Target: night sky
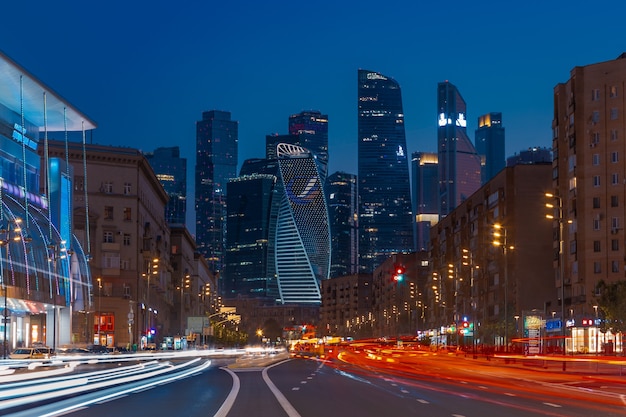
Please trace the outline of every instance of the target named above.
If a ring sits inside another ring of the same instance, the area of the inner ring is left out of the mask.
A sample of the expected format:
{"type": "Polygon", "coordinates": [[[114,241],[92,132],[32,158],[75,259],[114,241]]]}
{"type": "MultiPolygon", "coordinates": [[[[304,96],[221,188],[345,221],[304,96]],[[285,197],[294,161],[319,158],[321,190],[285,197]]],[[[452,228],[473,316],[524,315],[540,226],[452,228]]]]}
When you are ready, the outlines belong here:
{"type": "MultiPolygon", "coordinates": [[[[613,59],[626,50],[626,30],[622,24],[626,11],[625,1],[533,0],[522,2],[496,1],[386,1],[354,0],[314,1],[152,1],[114,0],[105,2],[24,0],[3,2],[0,49],[99,124],[93,135],[93,143],[135,147],[147,152],[157,147],[178,145],[189,163],[189,182],[193,182],[195,123],[206,109],[228,110],[239,123],[239,165],[245,158],[264,157],[265,134],[287,132],[288,115],[313,108],[329,115],[329,171],[357,172],[357,68],[378,71],[397,80],[402,89],[409,152],[436,150],[436,84],[447,79],[458,87],[468,106],[468,134],[473,141],[477,118],[487,112],[502,112],[506,136],[506,156],[534,146],[550,147],[554,85],[568,80],[571,68],[613,59]]],[[[189,184],[189,203],[193,202],[193,184],[189,184]]]]}

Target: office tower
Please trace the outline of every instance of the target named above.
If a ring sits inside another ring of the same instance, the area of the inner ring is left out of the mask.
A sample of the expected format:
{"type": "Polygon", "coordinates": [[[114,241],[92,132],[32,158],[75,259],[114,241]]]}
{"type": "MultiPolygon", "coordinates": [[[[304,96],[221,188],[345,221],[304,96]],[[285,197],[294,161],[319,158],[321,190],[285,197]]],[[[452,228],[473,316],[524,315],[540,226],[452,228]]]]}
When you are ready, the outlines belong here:
{"type": "Polygon", "coordinates": [[[274,300],[278,297],[275,278],[269,276],[267,270],[270,213],[276,175],[257,173],[250,173],[230,180],[227,185],[227,235],[222,295],[226,298],[234,298],[238,296],[269,298],[274,300]]]}
{"type": "Polygon", "coordinates": [[[180,158],[180,151],[178,146],[174,147],[163,147],[155,149],[153,152],[144,154],[169,197],[168,203],[165,209],[165,216],[166,222],[174,224],[186,224],[186,196],[187,162],[186,158],[180,158]]]}
{"type": "Polygon", "coordinates": [[[502,124],[502,114],[499,112],[492,112],[478,117],[478,128],[475,132],[475,148],[481,159],[484,158],[481,171],[481,184],[484,184],[495,176],[501,170],[505,167],[505,130],[502,124]]]}
{"type": "Polygon", "coordinates": [[[327,177],[325,188],[331,237],[331,256],[330,277],[344,276],[357,273],[358,263],[358,231],[357,227],[358,211],[357,179],[356,175],[343,172],[336,172],[327,177]]]}
{"type": "Polygon", "coordinates": [[[330,241],[328,221],[328,212],[320,178],[320,173],[313,154],[302,147],[286,144],[279,144],[277,148],[279,175],[275,191],[277,200],[273,207],[275,211],[270,214],[270,236],[269,257],[275,261],[268,272],[276,275],[279,289],[279,302],[285,304],[290,303],[317,304],[321,303],[320,282],[329,277],[330,257],[330,241]]]}
{"type": "Polygon", "coordinates": [[[302,146],[301,141],[300,143],[301,137],[297,134],[287,134],[283,135],[279,134],[271,134],[266,136],[266,160],[273,160],[277,159],[277,148],[278,144],[282,143],[289,144],[297,146],[302,146]]]}
{"type": "Polygon", "coordinates": [[[467,119],[466,104],[458,90],[454,85],[446,81],[438,84],[438,128],[437,132],[438,140],[439,188],[439,213],[442,217],[447,215],[457,206],[477,190],[481,184],[481,160],[466,133],[466,123],[467,119]]]}
{"type": "Polygon", "coordinates": [[[358,179],[359,207],[359,230],[360,272],[371,272],[388,257],[396,253],[410,252],[413,248],[411,204],[403,109],[400,86],[396,81],[377,72],[362,70],[358,70],[358,179]]]}
{"type": "Polygon", "coordinates": [[[199,252],[204,255],[213,272],[218,272],[222,269],[225,239],[226,193],[226,185],[229,179],[236,177],[236,173],[238,153],[238,122],[231,120],[230,112],[213,110],[202,113],[202,119],[196,123],[196,158],[195,181],[196,233],[196,239],[199,252]]]}
{"type": "Polygon", "coordinates": [[[533,164],[552,163],[552,153],[551,149],[545,148],[536,147],[532,147],[511,156],[507,158],[507,166],[512,166],[522,164],[533,164]]]}
{"type": "Polygon", "coordinates": [[[414,152],[412,155],[412,196],[415,224],[414,232],[416,241],[415,246],[417,251],[427,251],[429,248],[430,236],[430,227],[437,223],[439,219],[438,210],[438,159],[436,153],[414,152]]]}
{"type": "Polygon", "coordinates": [[[311,151],[317,157],[322,169],[322,180],[326,179],[329,154],[328,153],[328,116],[321,114],[321,112],[314,110],[300,112],[289,117],[289,134],[300,136],[299,145],[311,151]]]}
{"type": "MultiPolygon", "coordinates": [[[[557,219],[554,223],[555,286],[560,300],[565,301],[556,313],[568,321],[567,332],[578,338],[574,346],[589,348],[589,352],[597,351],[597,340],[591,335],[598,330],[596,325],[586,326],[580,320],[594,316],[594,296],[598,282],[613,283],[624,280],[625,261],[624,257],[626,192],[625,188],[626,156],[624,145],[626,138],[626,90],[626,52],[614,60],[576,67],[570,71],[570,79],[564,83],[557,84],[554,89],[553,150],[553,185],[557,195],[551,203],[562,208],[553,212],[557,219]],[[560,242],[558,231],[562,231],[560,242]]],[[[599,343],[607,341],[601,336],[599,343]]]]}

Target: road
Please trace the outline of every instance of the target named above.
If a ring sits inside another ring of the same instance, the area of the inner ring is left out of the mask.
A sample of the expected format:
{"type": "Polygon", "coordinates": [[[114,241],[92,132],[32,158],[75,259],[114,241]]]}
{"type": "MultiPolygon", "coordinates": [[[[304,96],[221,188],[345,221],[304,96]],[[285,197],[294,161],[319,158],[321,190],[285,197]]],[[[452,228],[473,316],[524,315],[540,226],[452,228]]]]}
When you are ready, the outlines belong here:
{"type": "Polygon", "coordinates": [[[86,404],[78,410],[64,414],[78,417],[125,416],[302,417],[402,416],[429,417],[479,417],[500,416],[515,417],[538,416],[563,417],[601,417],[626,416],[626,379],[619,377],[606,378],[522,368],[441,355],[409,353],[389,353],[345,352],[332,360],[302,359],[283,360],[269,365],[252,361],[243,366],[227,359],[213,360],[210,366],[171,383],[164,381],[121,395],[109,397],[102,396],[102,400],[85,402],[85,396],[78,396],[12,415],[16,417],[55,415],[67,404],[86,404]]]}

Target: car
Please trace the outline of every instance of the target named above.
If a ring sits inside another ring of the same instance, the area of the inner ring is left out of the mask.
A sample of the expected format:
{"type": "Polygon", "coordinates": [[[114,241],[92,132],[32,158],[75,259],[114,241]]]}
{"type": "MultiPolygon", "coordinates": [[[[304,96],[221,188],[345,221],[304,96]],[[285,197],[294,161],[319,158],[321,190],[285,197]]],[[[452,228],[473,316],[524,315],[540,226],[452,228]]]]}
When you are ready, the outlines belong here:
{"type": "Polygon", "coordinates": [[[8,355],[10,359],[47,359],[51,357],[50,349],[48,348],[22,347],[24,348],[18,348],[8,355]]]}

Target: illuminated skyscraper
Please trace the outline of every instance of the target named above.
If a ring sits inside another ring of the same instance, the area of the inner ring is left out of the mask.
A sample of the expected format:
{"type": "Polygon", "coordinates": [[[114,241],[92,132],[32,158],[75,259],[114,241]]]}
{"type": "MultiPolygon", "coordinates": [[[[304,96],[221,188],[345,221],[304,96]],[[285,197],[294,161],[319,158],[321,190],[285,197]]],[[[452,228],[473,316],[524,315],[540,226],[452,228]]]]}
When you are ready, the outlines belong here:
{"type": "Polygon", "coordinates": [[[358,214],[357,181],[356,175],[343,172],[336,172],[327,177],[325,188],[328,206],[331,237],[331,264],[330,277],[335,277],[356,274],[358,266],[358,239],[357,218],[358,214]]]}
{"type": "Polygon", "coordinates": [[[364,272],[371,272],[389,256],[396,253],[412,252],[413,248],[411,203],[403,108],[399,84],[393,79],[374,71],[358,70],[358,176],[359,210],[359,240],[360,262],[359,269],[364,272]]]}
{"type": "Polygon", "coordinates": [[[165,210],[165,218],[167,223],[182,224],[186,224],[186,197],[187,169],[187,162],[186,158],[180,158],[180,150],[178,146],[175,147],[159,148],[150,153],[146,153],[145,156],[169,197],[169,200],[165,210]]]}
{"type": "Polygon", "coordinates": [[[437,223],[439,219],[438,212],[438,162],[436,153],[414,152],[412,155],[412,190],[413,208],[415,212],[415,228],[416,250],[421,251],[427,251],[429,248],[430,236],[430,227],[437,223]]]}
{"type": "Polygon", "coordinates": [[[238,153],[238,122],[231,120],[230,112],[213,110],[202,113],[202,120],[196,123],[196,158],[195,181],[196,233],[196,239],[199,252],[205,256],[213,272],[218,272],[222,269],[225,240],[226,186],[228,180],[236,177],[236,173],[238,153]]]}
{"type": "Polygon", "coordinates": [[[464,200],[476,191],[481,186],[481,160],[466,133],[466,125],[467,119],[466,104],[456,87],[447,81],[438,84],[438,128],[437,132],[438,140],[439,188],[439,216],[446,216],[464,200]]]}
{"type": "Polygon", "coordinates": [[[493,178],[500,171],[505,167],[505,130],[502,124],[502,114],[498,112],[492,112],[478,117],[478,128],[475,132],[475,148],[477,152],[484,160],[481,171],[481,184],[484,184],[493,178]]]}
{"type": "Polygon", "coordinates": [[[328,222],[328,212],[320,178],[319,168],[312,153],[302,147],[286,144],[279,144],[277,148],[279,175],[275,192],[278,200],[273,205],[276,209],[270,219],[270,235],[269,260],[274,259],[273,272],[270,268],[269,274],[274,273],[277,279],[280,303],[317,304],[321,303],[320,282],[329,277],[330,259],[330,236],[328,222]]]}

